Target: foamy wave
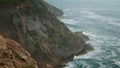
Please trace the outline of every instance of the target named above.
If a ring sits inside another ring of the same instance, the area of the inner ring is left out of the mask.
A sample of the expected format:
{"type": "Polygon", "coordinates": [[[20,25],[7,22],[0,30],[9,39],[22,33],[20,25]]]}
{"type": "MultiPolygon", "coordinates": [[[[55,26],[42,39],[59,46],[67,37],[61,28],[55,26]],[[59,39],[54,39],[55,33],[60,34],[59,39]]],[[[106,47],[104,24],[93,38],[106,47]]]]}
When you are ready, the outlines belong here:
{"type": "Polygon", "coordinates": [[[97,35],[93,34],[90,32],[83,32],[83,34],[84,34],[91,37],[99,37],[97,35]]]}
{"type": "MultiPolygon", "coordinates": [[[[115,21],[120,19],[106,17],[106,16],[99,15],[94,12],[95,11],[90,11],[90,9],[82,9],[84,10],[76,11],[77,13],[76,17],[78,15],[79,15],[80,12],[80,16],[84,17],[86,19],[92,19],[98,21],[102,23],[106,23],[111,24],[116,26],[120,26],[120,23],[115,21]]],[[[63,11],[67,12],[68,11],[72,11],[76,9],[66,9],[63,11]]],[[[69,16],[74,14],[76,12],[71,12],[67,13],[68,15],[69,16]]],[[[67,15],[66,14],[66,16],[67,16],[67,15]]],[[[73,22],[73,21],[72,20],[72,22],[73,22]]]]}
{"type": "Polygon", "coordinates": [[[73,68],[75,66],[71,63],[66,64],[67,66],[63,68],[73,68]]]}
{"type": "MultiPolygon", "coordinates": [[[[94,56],[103,52],[99,47],[96,47],[92,46],[94,47],[94,51],[89,52],[86,54],[78,56],[74,56],[74,59],[88,59],[92,57],[93,59],[93,55],[94,56]]],[[[94,58],[96,58],[95,56],[94,58]]]]}
{"type": "Polygon", "coordinates": [[[120,23],[114,22],[108,22],[111,24],[116,26],[120,26],[120,23]]]}
{"type": "Polygon", "coordinates": [[[102,52],[104,51],[99,47],[102,46],[97,44],[99,44],[103,42],[104,41],[99,40],[95,41],[93,40],[96,40],[97,37],[100,37],[96,35],[89,32],[90,33],[84,32],[82,33],[90,37],[90,41],[87,42],[89,43],[94,47],[94,51],[88,52],[87,54],[78,56],[74,56],[74,59],[85,58],[87,59],[93,57],[93,56],[102,52]]]}
{"type": "Polygon", "coordinates": [[[72,24],[74,25],[80,22],[72,19],[61,19],[61,21],[65,22],[63,23],[72,24]]]}
{"type": "Polygon", "coordinates": [[[117,57],[117,54],[113,51],[111,51],[113,57],[117,57]]]}
{"type": "Polygon", "coordinates": [[[117,51],[120,52],[120,48],[117,48],[117,51]]]}
{"type": "Polygon", "coordinates": [[[86,59],[91,58],[92,55],[93,57],[94,53],[92,50],[91,52],[87,53],[88,54],[78,56],[74,56],[74,59],[82,59],[82,58],[86,59]]]}
{"type": "Polygon", "coordinates": [[[87,10],[83,10],[82,12],[81,10],[81,15],[86,18],[91,19],[98,21],[102,22],[100,23],[105,23],[117,26],[120,26],[120,22],[115,22],[118,21],[119,21],[119,19],[106,17],[101,15],[97,15],[97,14],[91,11],[87,10]]]}
{"type": "Polygon", "coordinates": [[[120,61],[117,61],[116,59],[115,64],[119,66],[120,66],[120,61]]]}
{"type": "Polygon", "coordinates": [[[76,10],[74,9],[68,8],[63,10],[64,12],[76,10]]]}
{"type": "Polygon", "coordinates": [[[111,22],[112,20],[103,16],[97,15],[95,13],[89,12],[87,13],[86,14],[85,12],[84,17],[95,20],[100,21],[102,22],[100,23],[105,22],[111,22]]]}
{"type": "MultiPolygon", "coordinates": [[[[90,39],[89,43],[94,47],[94,51],[88,53],[84,55],[76,56],[75,55],[74,59],[81,59],[82,58],[87,59],[92,57],[93,58],[93,56],[94,56],[104,53],[108,51],[109,52],[110,51],[113,57],[116,57],[117,56],[115,52],[108,50],[109,48],[107,47],[110,46],[116,46],[114,45],[115,43],[118,44],[118,42],[117,41],[113,42],[113,40],[117,40],[117,38],[115,37],[109,37],[108,39],[108,37],[96,35],[89,32],[84,32],[82,33],[90,37],[90,39]],[[107,44],[108,46],[107,46],[103,46],[107,44]]],[[[108,55],[107,57],[106,55],[106,59],[112,57],[108,55]]],[[[96,57],[94,57],[94,58],[98,58],[96,57]]],[[[102,58],[101,56],[100,58],[102,58]]],[[[119,49],[118,48],[118,50],[119,50],[119,49]]],[[[104,57],[103,56],[103,58],[104,58],[104,57]]]]}

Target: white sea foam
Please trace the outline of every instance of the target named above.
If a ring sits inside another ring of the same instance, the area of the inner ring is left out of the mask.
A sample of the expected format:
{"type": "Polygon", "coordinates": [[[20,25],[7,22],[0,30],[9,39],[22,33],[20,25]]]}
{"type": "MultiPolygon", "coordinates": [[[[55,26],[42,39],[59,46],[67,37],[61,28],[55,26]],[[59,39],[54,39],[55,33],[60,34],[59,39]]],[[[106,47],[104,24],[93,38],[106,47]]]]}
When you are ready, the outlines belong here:
{"type": "Polygon", "coordinates": [[[78,23],[80,22],[73,19],[61,19],[61,21],[63,21],[65,23],[69,24],[73,24],[73,25],[77,23],[78,23]]]}
{"type": "Polygon", "coordinates": [[[75,66],[71,63],[66,64],[67,66],[63,68],[73,68],[75,66]]]}
{"type": "MultiPolygon", "coordinates": [[[[91,43],[94,48],[94,51],[89,52],[86,54],[85,55],[75,56],[74,59],[82,59],[83,58],[83,59],[88,59],[92,57],[92,58],[95,58],[98,59],[102,61],[103,59],[107,59],[111,57],[117,57],[117,54],[114,51],[111,51],[109,52],[109,49],[108,46],[115,46],[113,45],[113,40],[117,40],[117,38],[116,37],[110,37],[108,38],[108,37],[100,36],[99,35],[98,36],[94,34],[91,33],[91,32],[83,32],[83,34],[88,35],[90,37],[90,40],[89,43],[91,43]],[[103,55],[98,57],[95,57],[96,56],[100,54],[104,54],[105,53],[108,54],[108,52],[111,53],[111,55],[108,55],[105,57],[103,55]],[[104,46],[104,45],[107,45],[107,46],[104,46]],[[107,53],[106,53],[107,50],[107,53]],[[104,43],[106,43],[104,44],[104,43]],[[108,40],[109,40],[109,41],[108,40]],[[111,56],[112,55],[112,56],[111,56]],[[94,57],[93,57],[94,56],[94,57]]],[[[118,51],[120,51],[120,49],[117,49],[118,51]]]]}
{"type": "Polygon", "coordinates": [[[67,9],[62,10],[65,12],[66,12],[75,10],[76,9],[67,8],[67,9]]]}
{"type": "MultiPolygon", "coordinates": [[[[93,0],[93,1],[91,0],[91,3],[93,4],[88,3],[80,4],[80,6],[72,9],[71,10],[72,6],[73,8],[72,4],[67,4],[67,9],[64,10],[65,14],[64,15],[61,19],[65,24],[76,25],[81,27],[79,28],[69,27],[73,32],[78,31],[86,31],[82,33],[90,37],[90,41],[87,41],[93,46],[95,50],[87,53],[88,54],[77,56],[75,56],[73,61],[67,64],[69,66],[64,68],[79,68],[79,65],[83,65],[82,66],[81,68],[92,68],[96,65],[95,64],[96,63],[101,65],[100,66],[95,68],[110,68],[110,66],[108,65],[115,64],[120,66],[120,61],[119,63],[120,57],[119,59],[120,49],[119,47],[120,43],[120,37],[113,37],[115,36],[113,35],[117,35],[119,36],[119,32],[120,22],[119,15],[116,14],[119,14],[120,14],[119,11],[120,11],[119,6],[119,2],[118,3],[113,3],[114,1],[115,0],[110,0],[113,1],[113,2],[107,3],[107,2],[103,4],[104,5],[99,4],[101,1],[101,4],[103,0],[100,0],[100,2],[93,0]],[[107,5],[110,4],[110,6],[112,5],[113,6],[108,8],[104,4],[107,4],[107,5]],[[117,8],[118,7],[118,12],[114,7],[113,7],[114,5],[118,5],[115,8],[117,8]],[[93,63],[89,61],[88,61],[89,59],[93,61],[93,63]],[[114,11],[117,11],[116,13],[114,11]],[[95,62],[94,64],[94,60],[95,60],[95,62]],[[95,4],[98,3],[97,5],[95,4]],[[110,9],[112,8],[113,10],[110,9]],[[92,29],[91,27],[92,24],[92,29]],[[69,9],[68,7],[69,5],[69,9]],[[113,14],[115,13],[115,15],[113,14]],[[117,30],[118,28],[118,32],[117,30]],[[111,10],[108,10],[109,9],[111,10]],[[75,20],[76,19],[78,20],[75,20]],[[111,62],[112,61],[114,62],[111,62]],[[85,66],[87,67],[84,67],[85,66]]],[[[79,2],[83,1],[85,0],[82,0],[79,2]]],[[[77,5],[75,4],[77,3],[73,4],[73,5],[77,5]]],[[[62,0],[64,1],[66,0],[62,0]]]]}
{"type": "Polygon", "coordinates": [[[120,48],[117,48],[117,51],[120,52],[120,48]]]}
{"type": "Polygon", "coordinates": [[[112,20],[103,16],[98,15],[93,12],[87,11],[86,11],[82,13],[84,17],[95,20],[100,21],[102,22],[100,23],[108,21],[111,22],[112,20]]]}
{"type": "MultiPolygon", "coordinates": [[[[112,18],[111,18],[104,16],[96,14],[94,11],[90,11],[90,9],[84,9],[80,11],[80,15],[86,19],[92,19],[98,21],[102,22],[100,23],[105,23],[117,26],[120,26],[120,22],[116,22],[116,20],[120,20],[120,19],[112,18]]],[[[65,14],[65,16],[69,16],[75,14],[72,12],[68,12],[70,13],[65,14]]],[[[66,12],[76,10],[74,9],[65,9],[64,11],[66,12]]],[[[68,19],[69,20],[66,19],[65,21],[63,20],[65,22],[75,22],[76,24],[76,21],[72,21],[68,19]],[[68,21],[66,21],[66,20],[67,20],[68,21]]],[[[77,10],[77,15],[79,15],[78,11],[77,10]]],[[[77,21],[77,23],[78,23],[78,22],[77,21]]]]}
{"type": "MultiPolygon", "coordinates": [[[[93,55],[94,56],[101,53],[103,52],[99,47],[95,47],[93,44],[94,50],[90,52],[89,52],[86,54],[78,56],[75,56],[74,59],[77,59],[82,58],[87,59],[92,57],[93,59],[93,55]]],[[[94,58],[95,58],[96,57],[94,57],[94,58]]]]}
{"type": "Polygon", "coordinates": [[[116,53],[113,51],[111,51],[113,57],[117,57],[116,53]]]}
{"type": "MultiPolygon", "coordinates": [[[[84,32],[82,33],[90,37],[90,41],[87,42],[89,43],[94,47],[94,51],[88,52],[87,54],[78,56],[74,56],[74,60],[79,59],[89,59],[93,58],[91,59],[96,59],[100,61],[104,61],[104,59],[108,59],[112,57],[117,57],[117,53],[116,53],[113,51],[109,51],[108,45],[109,46],[118,46],[120,44],[120,40],[116,37],[110,36],[105,36],[97,34],[95,34],[92,32],[91,32],[87,31],[89,32],[84,32]],[[106,45],[108,46],[103,46],[106,45]]],[[[95,12],[87,10],[82,10],[84,11],[80,11],[81,17],[86,20],[90,20],[89,19],[97,21],[96,23],[112,25],[116,26],[120,26],[120,23],[117,23],[116,18],[111,18],[96,14],[95,12]]],[[[61,19],[64,23],[74,25],[76,25],[80,23],[81,22],[73,19],[70,19],[69,16],[67,20],[67,18],[63,18],[61,19]]],[[[69,63],[67,64],[68,66],[64,68],[73,68],[76,66],[72,63],[69,63]]],[[[106,65],[102,64],[102,62],[97,62],[101,65],[100,66],[99,68],[106,68],[106,65]]],[[[72,30],[73,32],[77,31],[80,31],[80,29],[74,29],[70,27],[69,26],[70,30],[72,30]]],[[[67,9],[63,11],[69,12],[67,11],[72,11],[74,10],[67,9]]],[[[67,13],[69,14],[64,16],[67,16],[74,14],[72,13],[67,13]]],[[[115,64],[120,65],[120,62],[115,62],[115,64]]],[[[83,66],[87,64],[88,63],[81,63],[81,62],[79,63],[84,65],[83,66]]],[[[120,52],[120,50],[118,47],[117,51],[120,52]]],[[[89,66],[86,68],[90,68],[90,65],[86,65],[89,66]]],[[[78,14],[78,11],[77,12],[78,14]]]]}
{"type": "Polygon", "coordinates": [[[82,16],[86,18],[91,19],[98,21],[102,22],[100,23],[105,23],[117,26],[120,26],[120,21],[119,21],[120,19],[112,18],[107,17],[105,16],[99,15],[89,10],[82,10],[81,13],[82,16]],[[118,20],[119,22],[115,22],[118,20]]]}
{"type": "Polygon", "coordinates": [[[116,65],[120,66],[120,61],[116,60],[115,63],[116,65]]]}
{"type": "Polygon", "coordinates": [[[81,58],[85,59],[92,58],[90,57],[94,55],[94,52],[92,51],[88,53],[87,54],[78,56],[74,56],[74,59],[83,59],[81,58]]]}
{"type": "Polygon", "coordinates": [[[90,32],[83,32],[83,34],[84,34],[91,37],[99,37],[97,35],[93,34],[90,32]]]}
{"type": "Polygon", "coordinates": [[[112,21],[108,23],[116,26],[120,26],[120,23],[114,22],[113,23],[112,21]]]}

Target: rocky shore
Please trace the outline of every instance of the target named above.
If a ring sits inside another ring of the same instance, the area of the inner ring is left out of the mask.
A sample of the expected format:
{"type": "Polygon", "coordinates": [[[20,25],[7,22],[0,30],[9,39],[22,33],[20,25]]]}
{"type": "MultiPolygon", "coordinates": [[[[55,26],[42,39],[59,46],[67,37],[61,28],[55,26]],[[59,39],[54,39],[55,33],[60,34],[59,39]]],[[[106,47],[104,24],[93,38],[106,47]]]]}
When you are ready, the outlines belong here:
{"type": "Polygon", "coordinates": [[[88,39],[89,38],[81,33],[83,32],[78,32],[74,33],[69,30],[64,24],[64,23],[59,20],[58,19],[56,16],[63,15],[63,12],[60,10],[50,5],[42,0],[30,0],[30,2],[25,5],[28,5],[23,7],[19,9],[18,9],[15,7],[1,7],[0,10],[0,35],[2,35],[7,38],[14,40],[20,44],[21,46],[22,47],[30,53],[32,58],[37,62],[38,68],[61,68],[61,66],[62,64],[67,62],[72,59],[74,55],[83,54],[88,52],[89,51],[93,50],[93,48],[90,44],[86,44],[86,42],[88,39]]]}

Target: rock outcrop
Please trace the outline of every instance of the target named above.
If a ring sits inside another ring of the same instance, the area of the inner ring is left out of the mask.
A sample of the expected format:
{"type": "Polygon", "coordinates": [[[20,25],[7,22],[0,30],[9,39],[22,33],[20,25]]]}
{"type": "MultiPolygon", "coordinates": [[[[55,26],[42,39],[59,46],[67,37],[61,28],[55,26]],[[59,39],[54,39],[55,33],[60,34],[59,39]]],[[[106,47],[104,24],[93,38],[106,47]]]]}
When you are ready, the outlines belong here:
{"type": "Polygon", "coordinates": [[[63,11],[62,11],[59,9],[46,2],[41,0],[42,3],[47,7],[49,12],[50,12],[56,16],[62,16],[64,14],[63,11]]]}
{"type": "MultiPolygon", "coordinates": [[[[85,51],[86,49],[86,48],[91,50],[93,48],[84,42],[86,41],[82,38],[77,33],[77,35],[71,32],[61,21],[57,19],[57,17],[50,12],[48,6],[46,6],[44,2],[40,0],[30,0],[30,2],[26,4],[27,6],[17,9],[13,7],[1,7],[0,10],[0,34],[6,37],[14,40],[21,44],[22,47],[30,53],[32,57],[36,60],[38,65],[39,65],[39,68],[56,68],[61,64],[73,58],[74,55],[76,55],[82,51],[85,51]]],[[[51,8],[50,10],[52,10],[51,8]]],[[[25,58],[24,56],[23,58],[25,58]]]]}
{"type": "Polygon", "coordinates": [[[5,38],[4,39],[1,35],[0,38],[0,68],[38,68],[36,63],[35,60],[33,60],[30,56],[30,54],[22,48],[21,47],[19,44],[12,40],[5,38]]]}

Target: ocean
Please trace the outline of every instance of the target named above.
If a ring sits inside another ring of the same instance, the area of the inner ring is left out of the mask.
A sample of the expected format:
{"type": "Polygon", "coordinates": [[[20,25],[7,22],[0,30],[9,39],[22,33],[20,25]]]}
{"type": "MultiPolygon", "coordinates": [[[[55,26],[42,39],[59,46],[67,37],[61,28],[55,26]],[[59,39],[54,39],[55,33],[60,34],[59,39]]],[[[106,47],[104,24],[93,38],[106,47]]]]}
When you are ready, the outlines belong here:
{"type": "Polygon", "coordinates": [[[74,59],[66,64],[67,66],[64,68],[120,68],[120,0],[46,0],[46,1],[59,8],[62,10],[63,10],[64,14],[63,16],[59,18],[62,22],[63,21],[66,26],[68,26],[69,29],[74,32],[79,31],[83,31],[83,33],[88,36],[89,36],[90,40],[88,42],[94,47],[94,51],[92,51],[84,55],[76,56],[75,55],[74,59]]]}

